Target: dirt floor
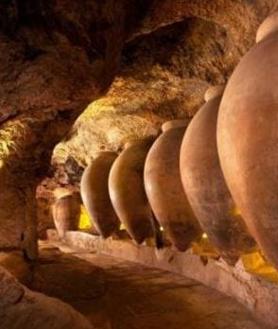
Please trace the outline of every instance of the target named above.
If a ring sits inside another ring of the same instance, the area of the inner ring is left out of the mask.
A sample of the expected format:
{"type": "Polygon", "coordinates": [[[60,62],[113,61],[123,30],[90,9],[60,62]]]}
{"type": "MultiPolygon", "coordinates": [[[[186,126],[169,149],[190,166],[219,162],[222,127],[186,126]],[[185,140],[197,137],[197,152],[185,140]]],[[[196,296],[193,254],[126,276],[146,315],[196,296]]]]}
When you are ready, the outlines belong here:
{"type": "Polygon", "coordinates": [[[199,283],[181,276],[160,270],[148,268],[143,266],[107,256],[74,251],[67,248],[62,251],[50,244],[44,243],[41,247],[41,253],[39,264],[35,266],[32,279],[29,283],[30,288],[61,299],[70,304],[87,317],[96,328],[109,329],[223,329],[267,329],[257,323],[249,312],[240,304],[222,294],[199,283]]]}

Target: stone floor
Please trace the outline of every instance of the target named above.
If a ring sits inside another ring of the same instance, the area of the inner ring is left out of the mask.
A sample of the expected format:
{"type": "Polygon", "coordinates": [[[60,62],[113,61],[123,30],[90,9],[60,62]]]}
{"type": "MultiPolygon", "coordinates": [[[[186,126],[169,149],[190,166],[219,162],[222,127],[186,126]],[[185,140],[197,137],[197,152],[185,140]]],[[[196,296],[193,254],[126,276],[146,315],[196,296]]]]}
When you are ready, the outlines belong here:
{"type": "Polygon", "coordinates": [[[143,266],[107,256],[74,251],[68,248],[63,248],[63,252],[59,249],[47,243],[41,246],[41,254],[39,264],[34,267],[32,276],[29,280],[28,286],[34,290],[39,291],[51,296],[57,297],[70,304],[89,319],[95,328],[108,329],[200,329],[266,329],[266,326],[260,326],[243,306],[231,299],[190,279],[171,273],[149,268],[143,266]]]}

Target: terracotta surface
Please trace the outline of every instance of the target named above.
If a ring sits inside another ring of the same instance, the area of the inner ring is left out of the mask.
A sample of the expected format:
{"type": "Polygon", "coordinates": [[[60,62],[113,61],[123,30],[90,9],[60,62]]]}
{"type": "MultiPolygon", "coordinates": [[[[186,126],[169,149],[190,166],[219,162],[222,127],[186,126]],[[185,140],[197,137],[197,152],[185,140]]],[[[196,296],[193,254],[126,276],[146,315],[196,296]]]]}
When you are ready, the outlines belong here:
{"type": "Polygon", "coordinates": [[[274,36],[273,34],[277,33],[278,29],[278,13],[276,12],[271,15],[267,17],[259,27],[257,31],[256,37],[256,41],[257,43],[261,41],[266,38],[274,36]]]}
{"type": "Polygon", "coordinates": [[[162,127],[163,133],[160,135],[151,148],[146,159],[144,174],[144,179],[147,196],[156,218],[164,229],[166,234],[178,250],[184,251],[189,247],[191,242],[198,238],[201,234],[201,229],[192,211],[185,194],[182,186],[179,169],[179,156],[181,143],[186,127],[186,120],[175,120],[164,123],[162,127]]]}
{"type": "Polygon", "coordinates": [[[170,120],[163,123],[161,127],[162,132],[165,132],[171,129],[180,128],[184,128],[184,131],[190,120],[188,119],[176,119],[174,120],[170,120]]]}
{"type": "Polygon", "coordinates": [[[67,195],[56,200],[52,207],[52,211],[54,223],[60,237],[63,238],[66,231],[71,230],[77,230],[78,226],[80,210],[80,203],[75,193],[71,195],[67,195]]]}
{"type": "MultiPolygon", "coordinates": [[[[278,222],[277,218],[278,206],[278,157],[277,148],[278,132],[277,128],[278,122],[278,105],[277,101],[278,95],[277,87],[278,79],[277,55],[278,49],[278,33],[267,31],[264,22],[259,32],[259,40],[265,33],[266,37],[253,47],[243,58],[235,70],[229,81],[220,107],[217,138],[221,165],[227,182],[234,199],[238,206],[249,229],[268,259],[278,268],[278,222]]],[[[273,18],[276,22],[278,18],[277,12],[273,18]]],[[[277,32],[276,24],[273,24],[277,32]]]]}
{"type": "Polygon", "coordinates": [[[153,142],[153,138],[131,142],[130,142],[115,161],[111,169],[109,177],[109,191],[113,206],[120,220],[124,225],[127,231],[136,242],[140,244],[147,238],[153,236],[152,217],[152,212],[145,193],[143,178],[143,172],[145,160],[148,152],[153,142]]]}
{"type": "Polygon", "coordinates": [[[244,222],[240,215],[227,187],[220,165],[217,149],[216,138],[216,130],[218,110],[222,95],[223,87],[218,89],[209,89],[205,96],[208,101],[199,111],[191,121],[186,132],[181,146],[180,163],[181,173],[183,185],[189,201],[195,214],[199,221],[201,226],[208,236],[210,240],[224,258],[230,263],[235,263],[242,252],[249,251],[254,245],[254,241],[248,233],[244,222]]]}
{"type": "Polygon", "coordinates": [[[117,157],[117,153],[111,152],[101,152],[84,171],[81,181],[81,194],[83,202],[90,215],[90,219],[95,226],[102,237],[107,238],[119,229],[120,223],[115,212],[110,199],[108,187],[108,179],[110,170],[113,163],[117,157]]]}
{"type": "Polygon", "coordinates": [[[222,97],[223,94],[225,89],[225,85],[218,85],[216,86],[212,86],[207,89],[204,95],[204,99],[206,103],[207,102],[212,99],[218,97],[222,97]]]}

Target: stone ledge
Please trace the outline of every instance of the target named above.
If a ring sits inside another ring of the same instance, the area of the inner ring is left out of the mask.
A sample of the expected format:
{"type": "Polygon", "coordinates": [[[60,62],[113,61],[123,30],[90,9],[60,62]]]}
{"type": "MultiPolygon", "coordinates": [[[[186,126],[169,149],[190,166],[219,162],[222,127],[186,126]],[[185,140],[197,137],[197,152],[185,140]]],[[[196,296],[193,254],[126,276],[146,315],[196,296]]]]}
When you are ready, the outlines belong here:
{"type": "MultiPolygon", "coordinates": [[[[278,300],[278,284],[266,280],[259,276],[247,272],[239,261],[234,268],[221,261],[217,261],[210,258],[206,266],[202,261],[198,255],[194,255],[191,250],[184,253],[173,250],[168,247],[158,252],[155,248],[143,245],[138,246],[129,240],[116,240],[110,239],[104,240],[99,237],[84,232],[70,231],[66,233],[64,242],[69,246],[75,249],[84,250],[88,252],[95,252],[139,263],[146,266],[157,268],[179,274],[198,281],[225,294],[234,298],[251,310],[258,319],[273,328],[278,328],[278,314],[277,310],[278,300]]],[[[48,230],[47,235],[50,241],[55,242],[59,241],[55,230],[48,230]]]]}

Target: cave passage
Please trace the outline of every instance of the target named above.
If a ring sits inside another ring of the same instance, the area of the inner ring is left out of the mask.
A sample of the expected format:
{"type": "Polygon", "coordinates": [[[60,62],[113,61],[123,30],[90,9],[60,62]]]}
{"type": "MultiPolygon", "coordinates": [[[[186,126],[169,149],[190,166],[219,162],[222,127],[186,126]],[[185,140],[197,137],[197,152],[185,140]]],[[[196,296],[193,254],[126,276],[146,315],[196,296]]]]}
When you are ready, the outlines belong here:
{"type": "Polygon", "coordinates": [[[0,0],[0,329],[179,329],[271,329],[278,328],[278,151],[278,105],[278,0],[0,0]]]}

